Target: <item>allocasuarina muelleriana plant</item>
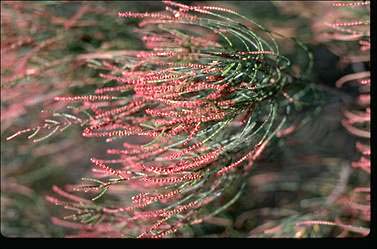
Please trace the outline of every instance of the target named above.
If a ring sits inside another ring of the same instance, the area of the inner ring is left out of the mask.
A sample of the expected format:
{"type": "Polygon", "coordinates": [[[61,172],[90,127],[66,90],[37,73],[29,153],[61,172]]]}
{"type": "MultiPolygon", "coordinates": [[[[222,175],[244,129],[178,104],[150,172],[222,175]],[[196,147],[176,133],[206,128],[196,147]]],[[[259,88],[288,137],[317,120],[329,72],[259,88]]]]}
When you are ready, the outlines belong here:
{"type": "Polygon", "coordinates": [[[213,6],[191,6],[164,0],[165,11],[150,13],[119,12],[119,17],[140,18],[139,30],[147,50],[122,52],[114,58],[95,61],[92,65],[102,72],[100,76],[106,80],[105,86],[88,95],[55,97],[56,101],[65,101],[72,112],[54,116],[60,120],[47,120],[39,126],[18,132],[9,138],[25,133],[39,142],[73,123],[80,123],[84,128],[82,135],[89,138],[104,138],[110,147],[107,152],[111,157],[91,159],[96,178],[82,178],[86,182],[75,186],[70,190],[95,193],[90,199],[71,194],[57,187],[52,190],[67,200],[48,196],[47,200],[72,212],[63,219],[53,218],[54,223],[81,230],[77,236],[102,237],[166,237],[189,225],[200,223],[224,210],[236,201],[245,185],[243,179],[270,142],[293,131],[303,120],[293,120],[288,114],[303,107],[303,97],[311,92],[311,86],[300,80],[310,68],[311,62],[310,54],[302,44],[292,39],[288,39],[270,31],[232,10],[213,6]],[[301,62],[294,64],[280,51],[279,39],[292,42],[308,57],[307,64],[301,62]]]}

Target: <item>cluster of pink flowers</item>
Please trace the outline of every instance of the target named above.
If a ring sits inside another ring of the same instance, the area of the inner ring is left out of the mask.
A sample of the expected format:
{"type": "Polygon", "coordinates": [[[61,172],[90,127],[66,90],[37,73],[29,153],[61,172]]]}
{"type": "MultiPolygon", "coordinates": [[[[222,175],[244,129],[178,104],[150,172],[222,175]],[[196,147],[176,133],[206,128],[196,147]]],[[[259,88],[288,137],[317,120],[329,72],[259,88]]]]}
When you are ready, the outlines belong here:
{"type": "MultiPolygon", "coordinates": [[[[76,121],[85,126],[81,135],[90,138],[104,138],[107,143],[117,145],[122,144],[123,148],[111,148],[107,150],[107,158],[91,158],[95,178],[84,178],[85,183],[66,187],[66,191],[54,186],[53,191],[66,201],[50,196],[46,200],[75,213],[62,219],[54,218],[53,223],[82,230],[77,236],[102,237],[119,237],[123,236],[160,238],[176,232],[185,225],[200,223],[234,203],[244,185],[240,179],[250,168],[276,134],[282,134],[286,118],[278,119],[279,108],[277,98],[293,100],[287,93],[286,85],[292,80],[286,58],[280,55],[275,40],[266,41],[267,31],[253,23],[253,32],[244,24],[225,16],[230,14],[243,19],[237,12],[224,8],[209,6],[190,6],[165,0],[165,11],[152,13],[119,12],[119,17],[141,18],[138,31],[142,36],[148,51],[126,51],[113,59],[98,61],[95,66],[102,71],[100,75],[107,83],[90,95],[54,97],[56,101],[75,107],[76,112],[85,111],[87,119],[65,114],[64,119],[68,122],[76,121]],[[96,194],[89,200],[67,192],[72,191],[90,192],[96,194]],[[223,195],[231,185],[237,194],[229,200],[223,195]],[[96,201],[107,192],[112,198],[102,203],[96,201]],[[216,201],[222,205],[218,208],[206,205],[216,201]],[[242,42],[242,47],[236,47],[232,38],[242,42]],[[260,38],[254,32],[264,33],[260,38]]],[[[36,128],[23,130],[8,139],[24,133],[31,133],[34,137],[44,125],[36,128]]],[[[60,125],[49,120],[45,125],[53,125],[59,130],[60,125]]]]}

